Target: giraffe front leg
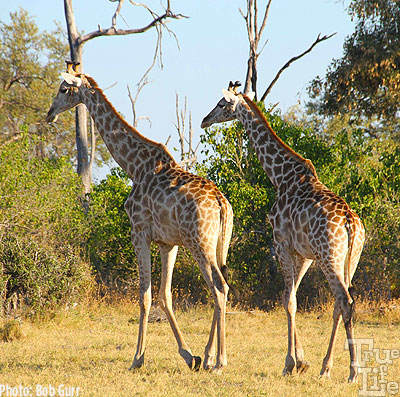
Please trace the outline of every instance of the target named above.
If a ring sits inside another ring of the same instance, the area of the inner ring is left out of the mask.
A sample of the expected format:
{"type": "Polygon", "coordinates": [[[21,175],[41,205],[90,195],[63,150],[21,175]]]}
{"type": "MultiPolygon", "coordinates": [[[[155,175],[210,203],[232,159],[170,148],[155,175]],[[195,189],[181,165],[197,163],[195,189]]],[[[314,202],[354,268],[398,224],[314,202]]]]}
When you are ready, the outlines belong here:
{"type": "Polygon", "coordinates": [[[293,370],[296,366],[295,349],[295,304],[294,300],[296,299],[293,292],[292,294],[289,290],[289,297],[285,297],[284,304],[285,309],[287,313],[288,327],[288,350],[287,355],[285,359],[285,365],[281,376],[293,375],[293,370]]]}
{"type": "MultiPolygon", "coordinates": [[[[275,249],[282,267],[283,274],[285,282],[285,289],[282,297],[283,305],[287,313],[288,325],[288,352],[285,361],[285,366],[282,373],[283,376],[292,375],[294,368],[298,374],[302,374],[308,370],[309,364],[304,359],[304,351],[296,328],[295,317],[297,309],[297,305],[296,292],[302,279],[312,262],[312,260],[301,257],[293,252],[285,243],[282,239],[275,239],[275,249]]],[[[274,230],[274,236],[278,235],[274,230]]]]}
{"type": "Polygon", "coordinates": [[[148,318],[151,305],[151,269],[150,248],[150,244],[145,241],[140,241],[137,234],[135,237],[134,245],[139,267],[140,289],[140,318],[137,348],[131,367],[128,369],[133,370],[142,367],[144,363],[144,356],[146,345],[148,318]]]}

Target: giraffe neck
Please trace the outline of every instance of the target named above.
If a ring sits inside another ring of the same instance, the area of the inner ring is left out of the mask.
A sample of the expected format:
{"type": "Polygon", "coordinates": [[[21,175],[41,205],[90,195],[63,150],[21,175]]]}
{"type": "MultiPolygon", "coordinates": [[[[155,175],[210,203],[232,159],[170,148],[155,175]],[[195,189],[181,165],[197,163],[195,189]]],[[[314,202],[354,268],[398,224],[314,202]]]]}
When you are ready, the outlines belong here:
{"type": "Polygon", "coordinates": [[[139,183],[149,174],[153,174],[154,172],[165,164],[176,164],[175,160],[164,145],[153,141],[143,136],[120,116],[93,79],[87,78],[91,86],[84,92],[84,102],[87,107],[104,142],[115,160],[134,182],[139,183]]]}
{"type": "Polygon", "coordinates": [[[316,172],[310,160],[305,159],[295,152],[280,139],[272,129],[265,117],[254,103],[244,95],[243,97],[246,102],[240,101],[237,107],[237,118],[243,125],[248,134],[251,143],[264,170],[274,186],[278,191],[281,186],[294,183],[296,175],[310,175],[316,178],[316,172]]]}

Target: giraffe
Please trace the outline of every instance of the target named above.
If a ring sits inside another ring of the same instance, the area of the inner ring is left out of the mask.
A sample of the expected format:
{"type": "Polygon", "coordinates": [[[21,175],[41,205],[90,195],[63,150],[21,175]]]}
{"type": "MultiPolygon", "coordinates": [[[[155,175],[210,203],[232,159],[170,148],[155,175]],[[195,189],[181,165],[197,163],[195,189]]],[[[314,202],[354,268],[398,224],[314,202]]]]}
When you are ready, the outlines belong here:
{"type": "Polygon", "coordinates": [[[335,298],[333,318],[333,327],[328,349],[322,365],[320,376],[329,377],[333,362],[333,349],[339,325],[343,317],[350,354],[350,369],[349,382],[355,382],[357,377],[357,361],[353,342],[354,336],[352,318],[354,307],[351,285],[351,281],[359,261],[365,238],[364,228],[359,218],[343,199],[332,192],[320,182],[312,163],[295,152],[280,139],[273,130],[264,116],[253,101],[254,93],[241,94],[235,89],[241,84],[230,82],[228,90],[223,89],[223,97],[209,114],[202,120],[201,128],[207,128],[213,124],[237,119],[242,123],[261,164],[277,192],[277,197],[268,217],[273,229],[274,248],[282,268],[285,284],[282,300],[287,313],[288,327],[288,350],[282,375],[291,375],[295,368],[299,374],[306,371],[310,365],[304,360],[304,352],[295,323],[295,316],[297,308],[296,293],[303,276],[314,261],[319,265],[326,277],[335,298]]]}
{"type": "Polygon", "coordinates": [[[191,370],[198,370],[201,365],[201,357],[193,355],[182,335],[172,309],[171,285],[173,269],[177,254],[178,246],[184,246],[190,251],[197,262],[214,299],[215,305],[210,334],[205,350],[203,365],[204,369],[220,372],[227,363],[225,337],[225,320],[227,293],[229,288],[223,274],[226,270],[226,259],[232,231],[233,215],[230,203],[211,181],[189,173],[179,166],[164,145],[147,139],[120,117],[93,78],[78,72],[73,63],[67,61],[67,73],[62,73],[63,81],[46,117],[47,122],[54,122],[59,114],[81,103],[85,104],[101,136],[116,162],[126,171],[133,183],[133,187],[125,203],[125,208],[130,221],[132,241],[138,261],[140,285],[140,318],[137,347],[131,369],[140,368],[144,363],[148,319],[151,303],[151,268],[150,245],[152,241],[159,245],[162,268],[159,302],[167,317],[178,345],[179,353],[191,370]]]}

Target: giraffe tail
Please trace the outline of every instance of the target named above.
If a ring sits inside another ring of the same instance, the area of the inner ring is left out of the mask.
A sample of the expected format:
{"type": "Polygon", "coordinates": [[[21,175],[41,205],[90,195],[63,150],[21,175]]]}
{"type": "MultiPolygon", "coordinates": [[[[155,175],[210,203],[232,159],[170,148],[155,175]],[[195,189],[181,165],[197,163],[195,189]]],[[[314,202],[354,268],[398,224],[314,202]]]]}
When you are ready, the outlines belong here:
{"type": "Polygon", "coordinates": [[[353,220],[351,214],[347,211],[346,217],[346,221],[345,226],[347,230],[348,236],[348,248],[345,260],[344,273],[345,282],[348,289],[352,288],[351,282],[352,278],[351,271],[352,256],[354,243],[354,229],[352,226],[353,220]]]}
{"type": "Polygon", "coordinates": [[[357,319],[356,314],[356,308],[355,293],[356,291],[354,287],[352,286],[350,287],[349,287],[348,291],[352,299],[350,315],[350,320],[355,324],[357,319]]]}
{"type": "Polygon", "coordinates": [[[230,292],[232,292],[236,300],[239,301],[239,295],[235,287],[230,284],[229,279],[229,270],[226,264],[226,261],[231,237],[232,233],[232,225],[233,213],[230,205],[228,201],[224,197],[223,199],[218,197],[218,200],[220,204],[220,232],[217,244],[217,262],[221,272],[229,288],[230,292]]]}
{"type": "Polygon", "coordinates": [[[223,266],[226,266],[226,261],[232,232],[233,216],[233,212],[230,203],[221,194],[222,198],[217,196],[217,199],[220,205],[220,231],[217,243],[217,262],[220,269],[222,270],[223,266]]]}
{"type": "Polygon", "coordinates": [[[353,250],[354,242],[354,228],[352,227],[353,223],[352,214],[347,211],[346,218],[346,227],[348,234],[348,249],[345,261],[344,272],[345,280],[349,295],[352,301],[350,305],[351,311],[350,309],[350,314],[349,321],[355,322],[356,318],[356,314],[355,312],[356,308],[355,299],[355,288],[351,284],[352,277],[351,272],[351,267],[353,250]]]}

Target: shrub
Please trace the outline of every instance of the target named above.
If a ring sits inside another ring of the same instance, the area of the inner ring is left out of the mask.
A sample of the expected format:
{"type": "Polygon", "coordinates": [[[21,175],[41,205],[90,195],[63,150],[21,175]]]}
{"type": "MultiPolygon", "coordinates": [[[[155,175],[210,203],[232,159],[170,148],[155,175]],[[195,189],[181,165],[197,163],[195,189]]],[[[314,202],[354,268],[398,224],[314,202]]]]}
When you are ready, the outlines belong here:
{"type": "Polygon", "coordinates": [[[66,159],[42,158],[36,156],[34,152],[38,139],[25,136],[21,140],[2,145],[0,155],[0,194],[1,198],[0,225],[0,304],[5,308],[21,308],[22,303],[29,306],[31,312],[41,312],[50,307],[54,307],[78,300],[86,293],[91,284],[90,266],[84,260],[84,245],[87,234],[87,228],[81,204],[78,198],[82,191],[80,180],[66,159]]]}

